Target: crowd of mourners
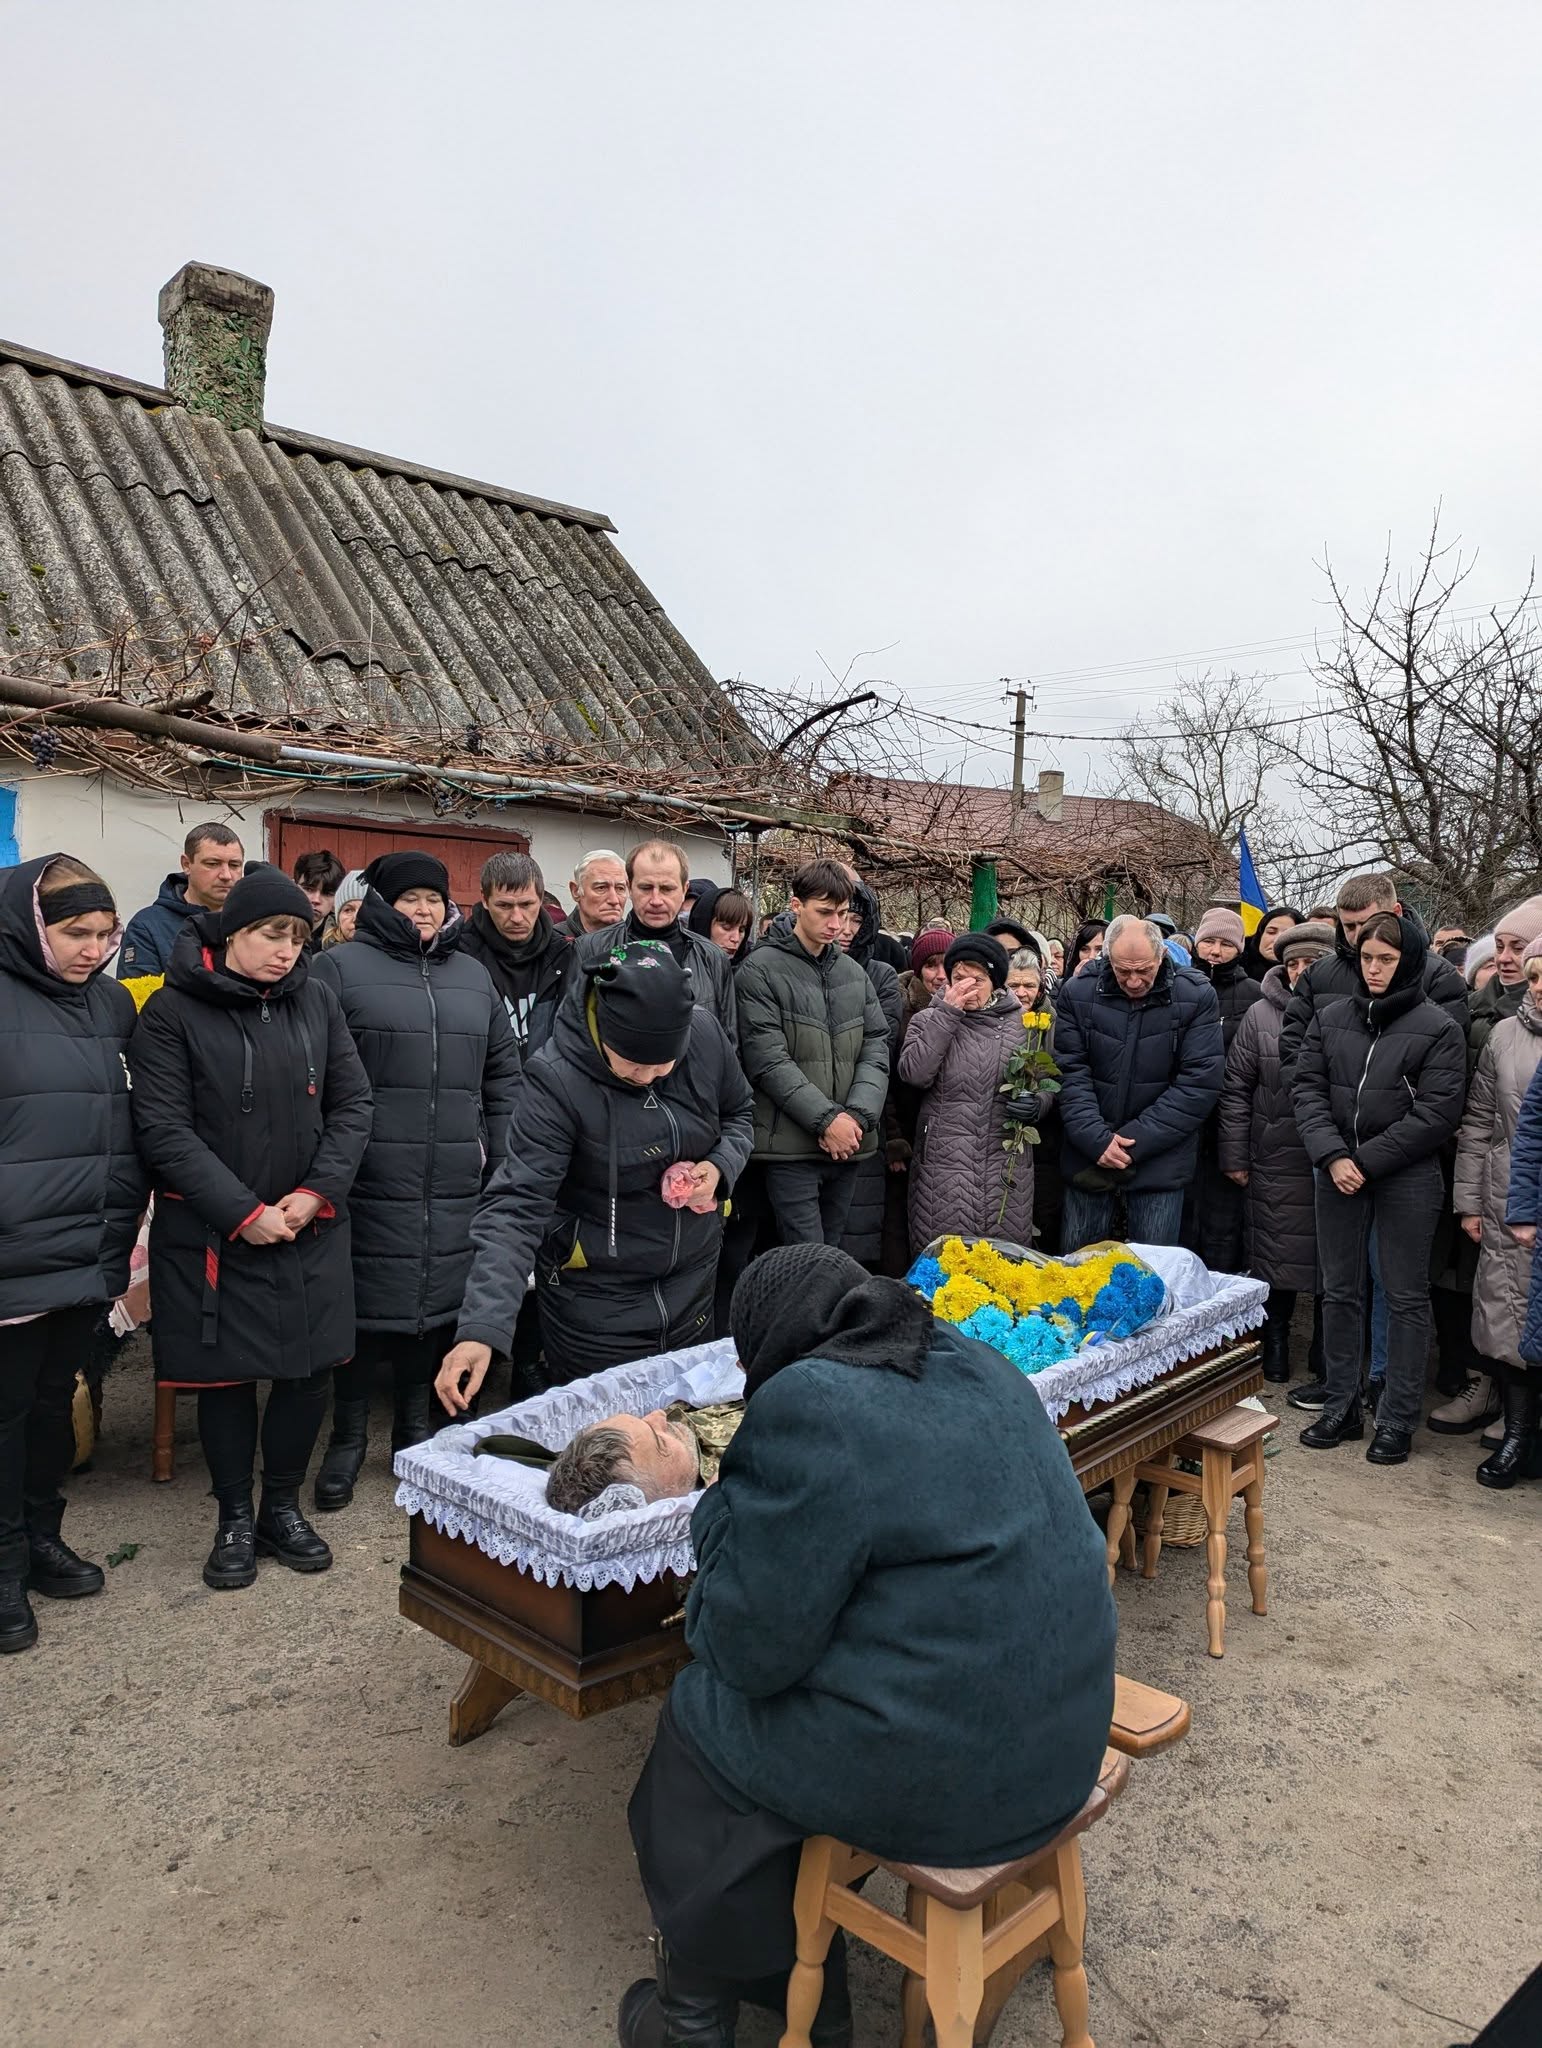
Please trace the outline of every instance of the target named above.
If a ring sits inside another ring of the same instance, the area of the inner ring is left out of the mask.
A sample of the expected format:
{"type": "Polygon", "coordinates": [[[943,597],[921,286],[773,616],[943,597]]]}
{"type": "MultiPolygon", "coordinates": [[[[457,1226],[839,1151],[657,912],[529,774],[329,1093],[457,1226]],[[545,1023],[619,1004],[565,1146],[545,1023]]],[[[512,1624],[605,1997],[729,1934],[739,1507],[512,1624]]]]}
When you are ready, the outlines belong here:
{"type": "Polygon", "coordinates": [[[150,1328],[157,1379],[192,1390],[218,1514],[204,1580],[218,1590],[251,1585],[259,1554],[308,1572],[332,1561],[305,1509],[346,1510],[367,1453],[371,1387],[388,1378],[398,1449],[475,1404],[494,1361],[508,1361],[515,1396],[727,1332],[734,1283],[772,1245],[826,1244],[893,1278],[942,1233],[984,1233],[1062,1253],[1111,1237],[1191,1247],[1213,1268],[1267,1280],[1266,1377],[1290,1380],[1292,1319],[1310,1320],[1309,1377],[1289,1392],[1314,1450],[1369,1436],[1372,1463],[1402,1463],[1422,1423],[1432,1338],[1438,1349],[1433,1432],[1486,1431],[1479,1481],[1500,1489],[1537,1473],[1542,1303],[1531,1282],[1542,1180],[1542,894],[1520,901],[1483,939],[1425,931],[1384,874],[1351,877],[1330,906],[1273,909],[1248,933],[1236,908],[1212,906],[1189,934],[1160,914],[1084,922],[1065,945],[1006,916],[981,931],[883,931],[875,892],[846,864],[812,859],[789,877],[787,908],[758,922],[744,893],[690,876],[683,849],[666,839],[582,857],[562,906],[527,853],[495,854],[467,918],[434,854],[395,850],[348,874],[328,851],[302,855],[291,878],[213,822],[196,828],[156,900],[121,927],[112,891],[84,862],[61,853],[0,876],[0,1649],[36,1640],[29,1591],[60,1598],[96,1592],[104,1575],[62,1536],[75,1384],[147,1248],[150,1328]],[[1012,1091],[1026,1024],[1052,1047],[1059,1093],[1012,1091]],[[1027,1152],[1004,1141],[1012,1119],[1037,1127],[1027,1152]],[[310,1504],[301,1493],[324,1432],[310,1504]]]}

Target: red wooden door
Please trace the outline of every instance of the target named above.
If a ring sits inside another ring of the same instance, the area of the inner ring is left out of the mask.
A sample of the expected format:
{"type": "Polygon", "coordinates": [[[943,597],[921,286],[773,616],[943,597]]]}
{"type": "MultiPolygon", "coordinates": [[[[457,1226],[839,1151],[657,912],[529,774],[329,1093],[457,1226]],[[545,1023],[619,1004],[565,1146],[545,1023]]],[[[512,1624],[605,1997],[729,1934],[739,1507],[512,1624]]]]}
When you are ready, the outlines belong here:
{"type": "Polygon", "coordinates": [[[272,812],[265,817],[269,858],[289,874],[298,854],[329,848],[348,870],[365,867],[379,854],[402,850],[428,851],[446,864],[453,898],[467,915],[480,898],[480,870],[489,856],[498,852],[529,852],[529,838],[514,829],[488,831],[470,827],[356,819],[316,813],[272,812]]]}

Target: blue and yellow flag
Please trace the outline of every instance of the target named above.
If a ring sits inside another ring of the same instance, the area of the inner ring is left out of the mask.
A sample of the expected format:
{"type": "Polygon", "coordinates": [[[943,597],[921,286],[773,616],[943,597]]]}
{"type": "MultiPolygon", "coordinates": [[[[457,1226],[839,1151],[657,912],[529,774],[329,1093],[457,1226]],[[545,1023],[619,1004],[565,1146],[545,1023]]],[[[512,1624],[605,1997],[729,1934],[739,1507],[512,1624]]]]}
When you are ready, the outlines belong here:
{"type": "Polygon", "coordinates": [[[1259,928],[1267,912],[1268,904],[1256,873],[1246,833],[1244,827],[1239,837],[1239,894],[1240,914],[1245,932],[1249,937],[1259,928]]]}

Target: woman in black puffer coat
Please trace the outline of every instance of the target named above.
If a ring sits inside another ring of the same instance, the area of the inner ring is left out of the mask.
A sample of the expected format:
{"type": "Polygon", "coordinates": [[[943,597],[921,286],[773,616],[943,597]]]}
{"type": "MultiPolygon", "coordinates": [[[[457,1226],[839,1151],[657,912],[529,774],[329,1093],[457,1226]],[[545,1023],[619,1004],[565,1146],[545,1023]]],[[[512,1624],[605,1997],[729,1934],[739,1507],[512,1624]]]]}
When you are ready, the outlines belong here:
{"type": "Polygon", "coordinates": [[[1431,1323],[1428,1280],[1430,1250],[1444,1195],[1438,1152],[1461,1125],[1466,1090],[1466,1044],[1462,1028],[1423,992],[1427,943],[1416,921],[1386,911],[1373,916],[1359,933],[1356,956],[1360,993],[1332,1001],[1313,1015],[1296,1061],[1291,1093],[1301,1137],[1315,1169],[1318,1249],[1324,1287],[1326,1406],[1300,1440],[1311,1449],[1361,1437],[1360,1374],[1368,1285],[1367,1247],[1370,1228],[1376,1227],[1381,1281],[1390,1313],[1386,1381],[1367,1458],[1377,1464],[1402,1463],[1419,1422],[1431,1323]]]}
{"type": "Polygon", "coordinates": [[[299,1512],[299,1491],[324,1416],[331,1369],[351,1355],[355,1340],[347,1200],[370,1128],[370,1089],[333,994],[313,973],[311,908],[301,889],[276,870],[263,868],[235,885],[221,910],[191,916],[176,939],[165,983],[147,1001],[130,1045],[135,1132],[156,1189],[150,1240],[153,1353],[158,1380],[199,1388],[197,1421],[220,1511],[216,1539],[202,1576],[214,1591],[251,1585],[259,1552],[303,1573],[326,1569],[332,1554],[299,1512]],[[260,1381],[272,1382],[262,1422],[263,1486],[260,1513],[252,1515],[260,1381]]]}
{"type": "Polygon", "coordinates": [[[0,1652],[26,1650],[38,1635],[26,1588],[57,1598],[95,1594],[105,1582],[100,1567],[77,1556],[61,1539],[64,1479],[75,1455],[71,1413],[75,1380],[103,1305],[124,1291],[146,1187],[133,1142],[125,1048],[136,1017],[131,996],[104,971],[122,936],[112,895],[93,872],[67,855],[52,855],[11,868],[0,881],[0,1652]]]}
{"type": "Polygon", "coordinates": [[[507,1353],[528,1277],[533,1270],[547,1371],[554,1381],[568,1381],[617,1364],[709,1339],[724,1204],[751,1154],[754,1100],[727,1036],[713,1015],[692,1003],[690,978],[659,942],[635,942],[584,965],[559,1014],[551,1041],[527,1065],[506,1154],[476,1214],[475,1255],[453,1350],[438,1375],[440,1398],[453,1412],[475,1397],[493,1355],[507,1353]],[[687,1166],[693,1188],[677,1207],[665,1196],[665,1172],[687,1166]]]}
{"type": "MultiPolygon", "coordinates": [[[[1213,1272],[1242,1273],[1246,1261],[1244,1201],[1240,1187],[1224,1173],[1219,1159],[1220,1108],[1217,1104],[1201,1127],[1198,1166],[1186,1193],[1181,1243],[1195,1252],[1213,1272]]],[[[1228,1056],[1241,1024],[1261,996],[1260,984],[1244,971],[1241,958],[1246,935],[1239,914],[1219,906],[1206,911],[1196,929],[1193,969],[1212,984],[1220,1010],[1223,1044],[1228,1056]]]]}
{"type": "Polygon", "coordinates": [[[1314,1300],[1311,1370],[1321,1371],[1321,1301],[1318,1276],[1313,1169],[1300,1138],[1279,1055],[1280,1031],[1291,988],[1315,960],[1333,953],[1333,926],[1302,924],[1280,934],[1281,963],[1266,969],[1261,999],[1250,1007],[1231,1042],[1218,1116],[1218,1165],[1231,1182],[1244,1190],[1247,1271],[1270,1282],[1263,1365],[1265,1379],[1282,1384],[1290,1379],[1290,1332],[1298,1292],[1306,1291],[1314,1300]]]}
{"type": "Polygon", "coordinates": [[[353,1196],[353,1262],[359,1341],[353,1360],[336,1375],[333,1432],[316,1479],[315,1504],[324,1511],[347,1507],[366,1453],[370,1387],[377,1365],[390,1366],[394,1392],[392,1450],[420,1441],[435,1427],[430,1388],[452,1338],[471,1261],[471,1222],[485,1182],[504,1154],[509,1118],[520,1081],[520,1055],[503,1005],[483,964],[458,950],[464,922],[450,897],[447,869],[428,853],[409,851],[382,855],[364,871],[368,887],[352,944],[330,950],[317,962],[316,974],[335,990],[376,1097],[373,1126],[353,1196]]]}

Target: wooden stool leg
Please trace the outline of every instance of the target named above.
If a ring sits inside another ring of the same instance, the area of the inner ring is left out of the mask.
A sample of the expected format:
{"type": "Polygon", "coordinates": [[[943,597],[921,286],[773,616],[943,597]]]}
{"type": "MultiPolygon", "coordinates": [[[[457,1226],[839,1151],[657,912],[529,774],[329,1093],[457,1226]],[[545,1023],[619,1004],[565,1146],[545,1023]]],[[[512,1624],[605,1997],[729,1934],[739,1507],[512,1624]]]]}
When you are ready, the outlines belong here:
{"type": "Polygon", "coordinates": [[[1225,1604],[1225,1569],[1227,1554],[1226,1528],[1232,1497],[1230,1490],[1231,1464],[1230,1454],[1205,1449],[1202,1461],[1202,1502],[1207,1524],[1207,1553],[1209,1569],[1206,1613],[1210,1655],[1217,1658],[1224,1656],[1225,1604]]]}
{"type": "Polygon", "coordinates": [[[1062,2028],[1062,2048],[1096,2048],[1089,2031],[1089,1997],[1083,1958],[1086,1921],[1086,1904],[1079,1842],[1074,1838],[1056,1853],[1056,1874],[1061,1903],[1061,1918],[1047,1931],[1053,1966],[1053,1993],[1062,2028]]]}
{"type": "Polygon", "coordinates": [[[1265,1463],[1262,1442],[1253,1449],[1253,1474],[1244,1490],[1248,1569],[1253,1613],[1260,1615],[1267,1614],[1268,1569],[1265,1561],[1263,1502],[1265,1463]]]}
{"type": "Polygon", "coordinates": [[[448,1738],[450,1746],[462,1746],[486,1732],[506,1704],[519,1695],[520,1688],[477,1660],[471,1658],[461,1686],[451,1703],[448,1738]]]}
{"type": "Polygon", "coordinates": [[[787,1987],[786,2025],[779,2048],[811,2048],[810,2032],[823,1992],[825,1962],[836,1924],[825,1915],[825,1904],[836,1845],[832,1837],[815,1837],[806,1842],[801,1853],[795,1896],[796,1960],[787,1987]]]}
{"type": "Polygon", "coordinates": [[[152,1481],[169,1483],[174,1475],[174,1449],[176,1388],[157,1381],[155,1389],[152,1446],[152,1481]]]}
{"type": "Polygon", "coordinates": [[[1130,1506],[1136,1482],[1134,1469],[1116,1476],[1113,1482],[1113,1497],[1106,1528],[1106,1550],[1110,1588],[1114,1586],[1122,1538],[1130,1519],[1130,1506]]]}
{"type": "MultiPolygon", "coordinates": [[[[907,1970],[903,1978],[901,1992],[902,2033],[900,2048],[923,2048],[927,2010],[926,1981],[923,1975],[907,1970]]],[[[908,1922],[925,1936],[927,1920],[928,1897],[912,1885],[907,1888],[906,1917],[908,1922]]]]}
{"type": "MultiPolygon", "coordinates": [[[[1171,1489],[1151,1479],[1148,1483],[1147,1517],[1142,1559],[1142,1576],[1148,1580],[1155,1577],[1165,1529],[1165,1508],[1171,1489]]],[[[1170,1470],[1173,1462],[1173,1451],[1168,1450],[1156,1461],[1170,1470]]]]}
{"type": "Polygon", "coordinates": [[[926,1994],[935,2032],[936,2048],[972,2048],[975,2020],[983,1998],[983,1912],[980,1906],[962,1910],[949,1908],[932,1899],[928,1903],[926,1957],[926,1994]]]}

